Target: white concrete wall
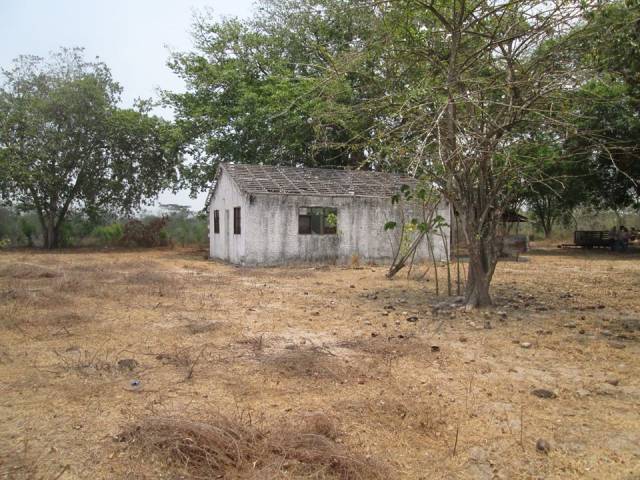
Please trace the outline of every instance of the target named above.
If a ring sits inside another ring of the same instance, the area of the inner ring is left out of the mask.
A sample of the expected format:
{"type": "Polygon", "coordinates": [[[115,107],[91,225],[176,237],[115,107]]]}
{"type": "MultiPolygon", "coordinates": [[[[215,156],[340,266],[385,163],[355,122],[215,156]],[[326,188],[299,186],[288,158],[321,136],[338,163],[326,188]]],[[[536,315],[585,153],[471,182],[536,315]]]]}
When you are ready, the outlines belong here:
{"type": "MultiPolygon", "coordinates": [[[[224,172],[220,178],[210,206],[210,227],[211,257],[246,265],[274,265],[299,262],[326,262],[349,263],[354,255],[362,262],[390,263],[392,254],[392,244],[397,246],[402,218],[399,205],[393,205],[390,198],[292,196],[267,194],[243,195],[224,172]],[[337,235],[299,235],[298,230],[299,207],[337,207],[337,235]],[[241,235],[233,235],[233,206],[242,208],[241,235]],[[213,212],[217,208],[220,212],[220,234],[213,234],[213,212]],[[384,225],[389,221],[396,221],[399,227],[394,230],[384,232],[384,225]],[[229,211],[228,236],[226,221],[225,211],[229,211]]],[[[440,259],[446,258],[441,237],[434,237],[433,241],[435,258],[440,259]]],[[[425,240],[418,249],[416,260],[425,260],[430,258],[428,246],[425,240]]],[[[443,204],[438,213],[449,223],[450,211],[449,206],[443,204]]],[[[405,222],[414,217],[420,218],[419,212],[412,212],[410,207],[405,206],[405,222]]],[[[449,235],[447,227],[444,234],[449,235]]]]}
{"type": "Polygon", "coordinates": [[[241,193],[235,183],[227,175],[223,174],[219,177],[217,186],[209,207],[209,227],[210,257],[219,259],[238,264],[245,264],[245,259],[247,214],[247,197],[241,193]],[[241,207],[241,234],[235,236],[233,228],[233,207],[241,207]],[[219,234],[214,234],[214,210],[219,210],[220,230],[219,234]]]}

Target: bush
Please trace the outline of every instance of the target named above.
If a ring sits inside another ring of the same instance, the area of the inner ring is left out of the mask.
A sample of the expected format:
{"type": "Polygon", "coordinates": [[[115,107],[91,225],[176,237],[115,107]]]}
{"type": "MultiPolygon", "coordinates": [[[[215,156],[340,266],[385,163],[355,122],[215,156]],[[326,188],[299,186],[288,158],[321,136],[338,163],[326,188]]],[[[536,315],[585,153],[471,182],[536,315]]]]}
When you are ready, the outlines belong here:
{"type": "Polygon", "coordinates": [[[119,244],[122,240],[124,234],[124,230],[122,225],[118,223],[115,223],[110,225],[102,226],[97,227],[93,230],[92,235],[97,240],[100,245],[107,246],[113,246],[119,244]]]}
{"type": "Polygon", "coordinates": [[[34,218],[27,216],[21,216],[19,220],[20,231],[26,240],[28,247],[34,247],[34,239],[38,232],[38,225],[34,218]]]}
{"type": "Polygon", "coordinates": [[[136,219],[130,220],[124,225],[122,239],[122,243],[128,246],[143,247],[155,247],[168,245],[168,236],[165,230],[167,223],[167,216],[153,218],[145,222],[136,219]]]}
{"type": "Polygon", "coordinates": [[[173,204],[161,204],[160,206],[168,220],[166,231],[172,243],[179,244],[183,246],[190,245],[203,245],[208,243],[208,219],[206,214],[202,212],[198,213],[193,212],[188,206],[173,204]]]}
{"type": "Polygon", "coordinates": [[[193,215],[186,217],[169,217],[169,221],[166,230],[171,240],[175,243],[183,246],[188,245],[202,245],[207,243],[208,237],[208,226],[206,216],[200,215],[193,215]]]}

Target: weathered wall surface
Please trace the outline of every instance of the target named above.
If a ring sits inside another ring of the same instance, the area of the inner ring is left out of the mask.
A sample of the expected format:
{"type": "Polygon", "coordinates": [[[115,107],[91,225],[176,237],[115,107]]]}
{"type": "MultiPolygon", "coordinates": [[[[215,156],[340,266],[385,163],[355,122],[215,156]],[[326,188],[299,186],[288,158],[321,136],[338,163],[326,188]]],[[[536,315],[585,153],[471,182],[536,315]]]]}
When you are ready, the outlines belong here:
{"type": "Polygon", "coordinates": [[[234,263],[245,263],[245,252],[247,236],[245,232],[247,209],[247,197],[242,194],[234,183],[228,176],[223,174],[219,178],[215,193],[209,206],[209,227],[210,257],[220,259],[234,263]],[[241,234],[236,236],[233,232],[233,207],[241,207],[241,234]],[[214,210],[219,210],[220,226],[220,234],[214,234],[214,210]]]}
{"type": "MultiPolygon", "coordinates": [[[[391,262],[392,245],[398,245],[400,229],[385,231],[383,226],[389,221],[395,221],[400,225],[403,217],[399,205],[393,205],[389,198],[297,196],[257,194],[253,195],[243,195],[228,176],[222,174],[210,207],[210,227],[211,257],[246,265],[273,265],[300,262],[326,262],[349,263],[355,255],[361,261],[373,261],[379,263],[391,262]],[[338,210],[337,235],[299,235],[298,230],[299,207],[332,207],[338,210]],[[233,207],[242,207],[242,235],[233,235],[233,207]],[[220,209],[220,235],[213,234],[213,209],[220,209]]],[[[442,239],[438,236],[432,238],[434,255],[438,259],[445,259],[445,253],[442,239]]],[[[426,239],[417,250],[416,260],[425,260],[430,258],[426,239]]],[[[413,217],[420,218],[419,212],[412,212],[410,207],[405,207],[404,219],[407,223],[413,217]]],[[[448,223],[450,214],[448,206],[443,204],[438,212],[448,223]]],[[[448,236],[448,228],[444,233],[448,236]]]]}

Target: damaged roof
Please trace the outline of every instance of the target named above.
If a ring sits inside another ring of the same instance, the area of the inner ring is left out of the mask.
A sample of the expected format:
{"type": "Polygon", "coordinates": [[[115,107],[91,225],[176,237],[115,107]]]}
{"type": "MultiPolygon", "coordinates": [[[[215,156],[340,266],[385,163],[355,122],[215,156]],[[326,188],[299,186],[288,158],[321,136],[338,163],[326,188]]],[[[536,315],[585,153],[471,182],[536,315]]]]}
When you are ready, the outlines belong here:
{"type": "Polygon", "coordinates": [[[315,168],[222,163],[218,172],[218,176],[223,171],[230,175],[243,193],[254,194],[299,195],[326,196],[342,196],[375,197],[379,198],[390,197],[397,193],[402,185],[414,186],[416,182],[415,178],[407,176],[388,173],[358,170],[339,170],[315,168]]]}

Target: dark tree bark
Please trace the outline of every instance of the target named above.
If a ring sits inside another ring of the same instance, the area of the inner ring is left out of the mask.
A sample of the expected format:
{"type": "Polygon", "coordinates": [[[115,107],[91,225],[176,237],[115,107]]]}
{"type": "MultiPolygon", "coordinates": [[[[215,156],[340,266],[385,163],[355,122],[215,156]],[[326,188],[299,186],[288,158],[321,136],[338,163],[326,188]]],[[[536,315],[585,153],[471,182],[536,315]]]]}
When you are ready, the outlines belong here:
{"type": "Polygon", "coordinates": [[[496,211],[486,210],[478,216],[476,208],[462,214],[462,224],[469,251],[469,271],[465,291],[465,304],[467,309],[489,307],[493,304],[490,292],[490,285],[496,266],[498,258],[498,251],[496,237],[498,217],[496,211]]]}
{"type": "Polygon", "coordinates": [[[61,243],[60,226],[46,225],[46,227],[43,227],[44,235],[44,248],[49,250],[56,249],[61,247],[61,243]]]}
{"type": "Polygon", "coordinates": [[[465,304],[467,309],[488,307],[492,305],[493,303],[490,293],[490,286],[493,274],[495,270],[496,262],[495,258],[493,258],[492,247],[485,242],[479,241],[472,248],[470,245],[470,252],[469,271],[467,283],[465,290],[465,304]]]}

